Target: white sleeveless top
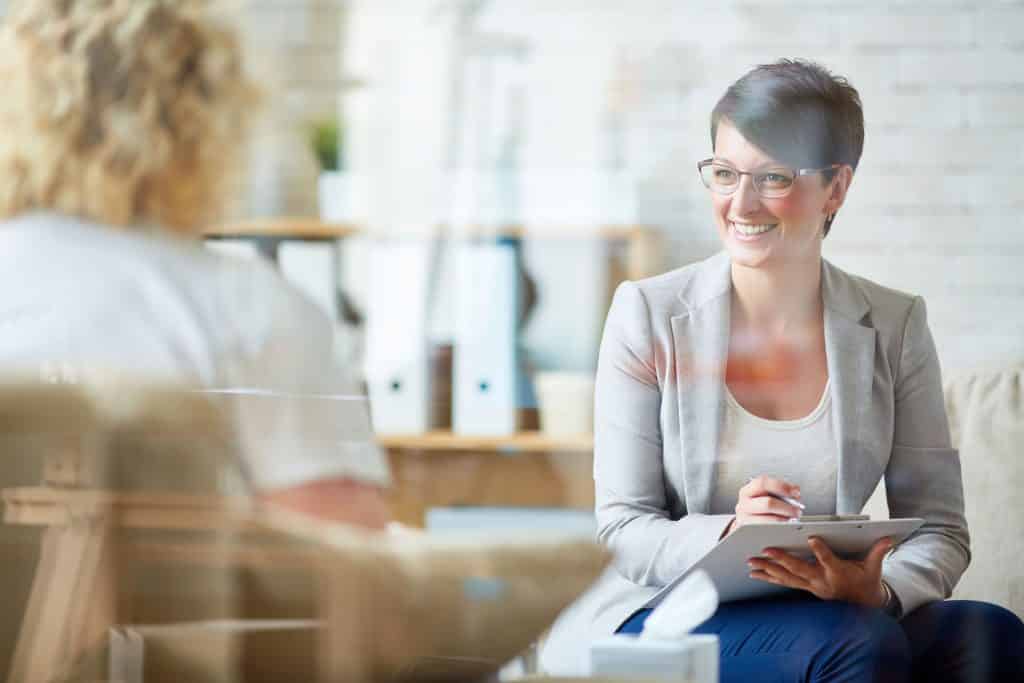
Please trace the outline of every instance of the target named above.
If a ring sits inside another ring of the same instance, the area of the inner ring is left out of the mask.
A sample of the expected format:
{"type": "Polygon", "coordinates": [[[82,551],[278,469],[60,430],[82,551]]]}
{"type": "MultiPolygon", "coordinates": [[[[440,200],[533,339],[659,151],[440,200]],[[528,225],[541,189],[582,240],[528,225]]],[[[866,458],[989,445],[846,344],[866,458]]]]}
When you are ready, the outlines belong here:
{"type": "Polygon", "coordinates": [[[838,447],[833,421],[833,404],[828,380],[821,399],[811,414],[797,420],[769,420],[753,415],[741,406],[726,386],[725,393],[726,407],[710,507],[710,514],[734,514],[739,489],[753,477],[763,474],[783,479],[800,486],[806,514],[834,514],[836,510],[838,447]]]}

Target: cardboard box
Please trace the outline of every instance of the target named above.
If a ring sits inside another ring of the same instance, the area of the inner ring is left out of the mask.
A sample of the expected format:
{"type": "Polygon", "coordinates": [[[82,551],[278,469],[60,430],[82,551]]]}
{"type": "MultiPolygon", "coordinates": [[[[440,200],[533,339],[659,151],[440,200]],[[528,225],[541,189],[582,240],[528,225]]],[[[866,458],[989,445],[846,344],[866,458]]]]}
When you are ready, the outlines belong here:
{"type": "Polygon", "coordinates": [[[229,683],[259,681],[315,681],[317,676],[317,644],[320,628],[319,622],[310,620],[221,620],[158,625],[123,625],[110,629],[110,680],[114,683],[167,683],[185,681],[192,683],[229,683]]]}
{"type": "Polygon", "coordinates": [[[534,675],[519,679],[518,683],[662,683],[656,679],[636,677],[569,677],[538,675],[534,675]]]}

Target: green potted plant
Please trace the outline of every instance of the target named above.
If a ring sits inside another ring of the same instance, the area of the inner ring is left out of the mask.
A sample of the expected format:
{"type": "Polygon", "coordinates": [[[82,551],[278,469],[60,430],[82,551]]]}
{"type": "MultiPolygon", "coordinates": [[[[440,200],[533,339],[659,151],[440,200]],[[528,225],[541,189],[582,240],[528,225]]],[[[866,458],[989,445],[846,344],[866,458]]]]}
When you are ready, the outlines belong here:
{"type": "Polygon", "coordinates": [[[311,121],[308,126],[308,138],[311,149],[320,167],[320,174],[318,180],[318,198],[320,217],[324,222],[343,222],[351,220],[351,213],[348,180],[345,170],[344,145],[344,127],[336,115],[311,121]]]}

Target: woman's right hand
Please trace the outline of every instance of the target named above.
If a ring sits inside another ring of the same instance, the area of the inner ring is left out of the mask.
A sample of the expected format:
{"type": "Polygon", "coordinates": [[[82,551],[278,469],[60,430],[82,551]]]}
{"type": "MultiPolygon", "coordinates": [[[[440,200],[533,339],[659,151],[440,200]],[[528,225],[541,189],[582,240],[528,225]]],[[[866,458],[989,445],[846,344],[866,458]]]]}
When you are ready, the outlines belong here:
{"type": "Polygon", "coordinates": [[[752,479],[739,490],[738,499],[735,509],[735,517],[730,523],[722,537],[727,536],[744,524],[774,522],[784,522],[800,516],[801,512],[798,508],[770,495],[784,496],[799,500],[801,495],[799,487],[784,480],[762,475],[752,479]]]}

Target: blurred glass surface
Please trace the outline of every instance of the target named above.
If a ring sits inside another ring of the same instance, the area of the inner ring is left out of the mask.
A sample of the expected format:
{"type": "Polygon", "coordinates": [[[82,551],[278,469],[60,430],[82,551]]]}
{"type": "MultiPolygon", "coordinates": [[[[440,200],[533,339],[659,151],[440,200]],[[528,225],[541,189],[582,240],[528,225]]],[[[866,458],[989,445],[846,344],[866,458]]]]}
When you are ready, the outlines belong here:
{"type": "Polygon", "coordinates": [[[436,537],[404,526],[376,534],[251,499],[245,462],[251,452],[287,461],[315,453],[349,457],[361,448],[376,448],[363,416],[365,399],[249,392],[201,392],[158,385],[6,384],[0,387],[0,477],[5,513],[0,539],[8,569],[3,590],[2,661],[16,680],[38,680],[43,674],[74,681],[114,680],[279,681],[470,680],[494,671],[529,645],[554,616],[602,570],[607,556],[593,542],[569,532],[538,540],[516,524],[436,537]]]}

